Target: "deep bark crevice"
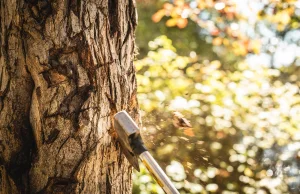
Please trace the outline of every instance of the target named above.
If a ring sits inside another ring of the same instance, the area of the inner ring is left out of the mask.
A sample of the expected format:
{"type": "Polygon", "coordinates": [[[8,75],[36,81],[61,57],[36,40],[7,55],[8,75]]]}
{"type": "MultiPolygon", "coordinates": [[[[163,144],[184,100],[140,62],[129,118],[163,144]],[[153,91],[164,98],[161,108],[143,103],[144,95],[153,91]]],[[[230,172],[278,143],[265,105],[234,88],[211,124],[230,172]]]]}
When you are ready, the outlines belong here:
{"type": "Polygon", "coordinates": [[[31,158],[33,158],[35,154],[35,150],[36,146],[35,145],[31,127],[30,128],[30,124],[28,124],[29,129],[23,126],[23,130],[21,131],[22,147],[19,151],[11,155],[11,161],[6,167],[7,170],[8,168],[8,173],[9,175],[13,180],[17,187],[21,192],[22,193],[27,193],[28,191],[28,173],[31,167],[31,158]]]}
{"type": "MultiPolygon", "coordinates": [[[[110,172],[107,172],[106,177],[106,189],[109,191],[110,191],[112,186],[110,182],[109,173],[110,172]]],[[[108,194],[109,194],[112,192],[108,192],[108,194]]]]}
{"type": "Polygon", "coordinates": [[[117,0],[108,0],[108,15],[110,26],[110,30],[109,30],[111,38],[112,37],[117,34],[119,37],[120,31],[118,12],[118,7],[119,1],[117,0]]]}
{"type": "Polygon", "coordinates": [[[77,181],[75,179],[71,178],[52,177],[51,176],[48,180],[47,184],[45,187],[45,188],[35,194],[46,194],[61,193],[68,194],[73,192],[71,191],[75,189],[73,188],[77,183],[77,181]]]}
{"type": "Polygon", "coordinates": [[[25,2],[27,2],[29,6],[29,10],[32,17],[33,18],[42,26],[46,25],[45,24],[45,20],[52,14],[53,9],[50,1],[48,0],[25,0],[25,2]]]}
{"type": "MultiPolygon", "coordinates": [[[[7,127],[0,130],[7,130],[6,134],[7,133],[11,134],[20,144],[19,149],[10,152],[10,161],[6,162],[0,157],[1,162],[6,170],[7,175],[11,179],[18,190],[22,193],[28,193],[28,173],[31,167],[31,158],[33,158],[36,153],[36,147],[32,130],[29,120],[29,109],[28,104],[30,104],[30,98],[24,105],[24,98],[18,95],[22,95],[24,91],[20,91],[17,95],[13,100],[12,108],[14,112],[11,118],[12,120],[5,126],[7,127]]],[[[33,84],[32,80],[27,77],[24,84],[27,84],[29,90],[25,92],[28,94],[32,93],[33,84]]],[[[11,78],[8,83],[6,93],[11,93],[11,78]]],[[[10,149],[5,147],[3,144],[3,149],[10,149]]],[[[15,72],[12,76],[12,79],[14,79],[15,72]]],[[[4,109],[1,109],[0,113],[4,113],[1,111],[4,109]]],[[[17,66],[16,62],[13,64],[17,66]]],[[[2,124],[1,127],[5,127],[2,124]]]]}

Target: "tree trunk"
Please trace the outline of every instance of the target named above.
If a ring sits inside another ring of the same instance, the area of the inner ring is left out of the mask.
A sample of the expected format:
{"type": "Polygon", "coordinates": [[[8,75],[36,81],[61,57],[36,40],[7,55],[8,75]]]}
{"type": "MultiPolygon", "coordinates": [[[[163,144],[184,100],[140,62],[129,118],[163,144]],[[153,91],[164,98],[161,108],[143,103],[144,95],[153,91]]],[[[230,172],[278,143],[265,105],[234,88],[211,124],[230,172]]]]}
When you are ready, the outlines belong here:
{"type": "Polygon", "coordinates": [[[134,0],[13,0],[0,0],[0,24],[1,28],[0,39],[0,188],[0,194],[26,193],[131,193],[131,177],[132,169],[127,161],[121,153],[115,138],[112,123],[113,115],[118,111],[126,109],[136,120],[138,116],[138,107],[136,99],[136,85],[135,70],[133,65],[134,41],[134,32],[136,25],[136,12],[134,0]]]}

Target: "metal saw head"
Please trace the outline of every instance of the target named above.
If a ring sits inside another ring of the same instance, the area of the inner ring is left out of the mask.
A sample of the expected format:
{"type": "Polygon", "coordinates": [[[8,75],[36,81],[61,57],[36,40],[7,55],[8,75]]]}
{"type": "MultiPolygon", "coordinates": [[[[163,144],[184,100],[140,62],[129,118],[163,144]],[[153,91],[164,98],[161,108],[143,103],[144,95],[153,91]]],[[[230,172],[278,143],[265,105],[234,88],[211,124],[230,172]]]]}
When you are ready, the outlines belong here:
{"type": "Polygon", "coordinates": [[[121,111],[114,115],[114,127],[118,135],[118,140],[120,144],[122,151],[131,165],[138,171],[140,171],[139,166],[138,160],[138,156],[134,154],[134,153],[130,145],[129,138],[131,135],[139,133],[139,129],[137,125],[129,115],[126,111],[121,111]]]}

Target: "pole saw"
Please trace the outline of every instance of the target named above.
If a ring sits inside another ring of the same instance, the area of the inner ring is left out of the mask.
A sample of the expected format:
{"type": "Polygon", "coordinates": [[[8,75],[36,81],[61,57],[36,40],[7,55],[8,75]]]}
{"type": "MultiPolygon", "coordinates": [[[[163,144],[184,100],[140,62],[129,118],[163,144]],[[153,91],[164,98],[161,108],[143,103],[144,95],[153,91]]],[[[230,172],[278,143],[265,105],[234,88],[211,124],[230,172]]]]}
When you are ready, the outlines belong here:
{"type": "Polygon", "coordinates": [[[150,173],[155,179],[157,182],[167,194],[179,194],[179,193],[170,180],[151,155],[148,151],[144,144],[140,134],[140,131],[137,125],[129,115],[126,111],[121,111],[114,115],[114,126],[116,131],[118,135],[118,140],[121,146],[122,151],[130,163],[136,170],[140,171],[139,167],[138,158],[140,158],[150,173]]]}

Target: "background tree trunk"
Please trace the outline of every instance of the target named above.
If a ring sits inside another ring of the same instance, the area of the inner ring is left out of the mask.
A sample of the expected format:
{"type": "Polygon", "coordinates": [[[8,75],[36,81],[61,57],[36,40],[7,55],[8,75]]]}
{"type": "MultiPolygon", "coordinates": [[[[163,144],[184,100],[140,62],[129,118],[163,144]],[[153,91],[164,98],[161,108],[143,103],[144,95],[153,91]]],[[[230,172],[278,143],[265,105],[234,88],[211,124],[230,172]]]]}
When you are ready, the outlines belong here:
{"type": "Polygon", "coordinates": [[[136,85],[135,70],[133,66],[134,40],[134,32],[136,25],[136,12],[134,0],[18,0],[0,0],[0,24],[1,28],[0,67],[0,193],[125,193],[131,193],[131,167],[120,151],[113,137],[112,117],[116,112],[125,109],[136,119],[138,118],[138,106],[136,100],[136,85]]]}

